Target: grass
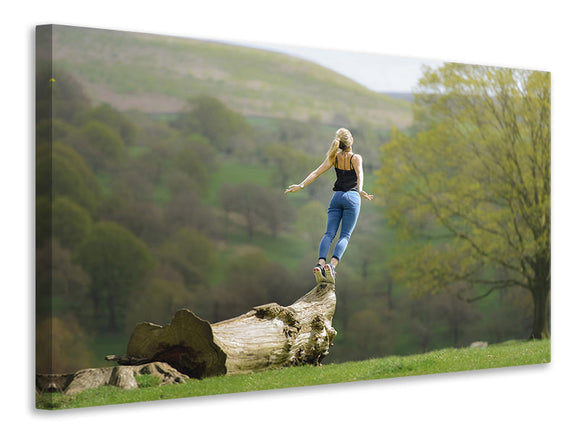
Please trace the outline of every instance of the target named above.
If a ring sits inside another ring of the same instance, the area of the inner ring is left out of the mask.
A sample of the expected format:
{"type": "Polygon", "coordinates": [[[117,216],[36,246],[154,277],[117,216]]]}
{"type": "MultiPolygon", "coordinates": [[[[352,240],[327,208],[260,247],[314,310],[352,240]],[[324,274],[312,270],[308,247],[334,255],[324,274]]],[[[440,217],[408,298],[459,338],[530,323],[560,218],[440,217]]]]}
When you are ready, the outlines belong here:
{"type": "Polygon", "coordinates": [[[254,391],[357,381],[432,374],[513,366],[549,363],[551,359],[551,343],[549,339],[533,341],[513,341],[489,346],[487,349],[455,348],[437,350],[427,353],[408,356],[393,356],[362,361],[324,365],[319,367],[307,366],[293,367],[243,375],[233,375],[196,380],[192,379],[183,384],[158,386],[154,380],[147,378],[138,379],[140,388],[133,390],[122,390],[116,387],[102,387],[84,391],[72,396],[66,396],[60,393],[45,393],[37,396],[37,407],[44,409],[62,409],[180,398],[254,391]]]}

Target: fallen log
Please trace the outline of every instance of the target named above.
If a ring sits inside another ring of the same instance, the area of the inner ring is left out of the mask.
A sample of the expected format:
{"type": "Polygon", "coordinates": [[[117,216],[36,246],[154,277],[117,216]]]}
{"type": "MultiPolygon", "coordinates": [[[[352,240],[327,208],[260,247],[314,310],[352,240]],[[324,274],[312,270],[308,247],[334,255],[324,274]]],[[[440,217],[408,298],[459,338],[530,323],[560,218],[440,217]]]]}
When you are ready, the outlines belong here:
{"type": "Polygon", "coordinates": [[[36,377],[36,389],[40,392],[60,392],[68,395],[77,393],[90,388],[94,388],[107,385],[117,386],[123,389],[137,389],[138,385],[136,377],[140,375],[150,375],[155,378],[159,379],[159,384],[163,385],[175,383],[183,383],[188,377],[184,375],[166,363],[160,362],[153,362],[129,367],[125,366],[83,369],[71,374],[38,374],[36,377]]]}
{"type": "Polygon", "coordinates": [[[161,326],[150,323],[141,323],[136,326],[130,338],[126,356],[111,355],[106,358],[124,366],[146,362],[165,362],[183,374],[198,379],[217,375],[255,372],[271,368],[310,364],[318,366],[328,353],[336,333],[332,323],[336,302],[334,284],[321,283],[287,308],[274,303],[258,306],[240,316],[213,324],[201,319],[187,309],[178,310],[169,325],[161,326]]]}

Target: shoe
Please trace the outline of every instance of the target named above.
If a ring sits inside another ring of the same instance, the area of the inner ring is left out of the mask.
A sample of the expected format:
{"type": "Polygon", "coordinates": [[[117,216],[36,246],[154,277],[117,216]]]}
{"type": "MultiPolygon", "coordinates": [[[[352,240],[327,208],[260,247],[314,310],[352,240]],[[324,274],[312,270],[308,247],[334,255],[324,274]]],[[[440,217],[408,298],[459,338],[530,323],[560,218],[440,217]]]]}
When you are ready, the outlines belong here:
{"type": "Polygon", "coordinates": [[[323,267],[319,264],[318,264],[314,267],[313,271],[317,282],[318,283],[325,281],[325,275],[323,267]]]}
{"type": "Polygon", "coordinates": [[[329,263],[327,263],[324,267],[325,276],[327,281],[333,284],[335,284],[336,271],[335,270],[333,266],[329,263]]]}

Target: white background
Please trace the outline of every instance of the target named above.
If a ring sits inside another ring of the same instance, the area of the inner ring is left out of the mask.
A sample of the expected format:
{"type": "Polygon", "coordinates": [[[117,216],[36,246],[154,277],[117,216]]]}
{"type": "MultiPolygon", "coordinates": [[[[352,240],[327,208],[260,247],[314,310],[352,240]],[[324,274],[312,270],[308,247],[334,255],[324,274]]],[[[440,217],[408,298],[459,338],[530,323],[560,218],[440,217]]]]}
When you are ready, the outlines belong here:
{"type": "Polygon", "coordinates": [[[577,209],[578,165],[578,48],[579,34],[576,9],[568,1],[492,1],[480,2],[450,1],[299,1],[287,2],[245,0],[161,1],[101,1],[93,2],[48,0],[12,2],[3,8],[1,92],[2,158],[2,207],[1,244],[2,290],[1,324],[3,328],[0,414],[3,430],[62,434],[145,433],[199,432],[216,433],[240,432],[323,433],[448,433],[489,434],[571,433],[578,429],[578,347],[577,332],[579,248],[577,209]],[[193,37],[277,43],[546,70],[552,71],[553,135],[552,139],[553,315],[552,363],[548,365],[252,393],[55,412],[34,411],[33,344],[34,221],[33,216],[34,168],[33,138],[34,26],[48,23],[193,37]]]}

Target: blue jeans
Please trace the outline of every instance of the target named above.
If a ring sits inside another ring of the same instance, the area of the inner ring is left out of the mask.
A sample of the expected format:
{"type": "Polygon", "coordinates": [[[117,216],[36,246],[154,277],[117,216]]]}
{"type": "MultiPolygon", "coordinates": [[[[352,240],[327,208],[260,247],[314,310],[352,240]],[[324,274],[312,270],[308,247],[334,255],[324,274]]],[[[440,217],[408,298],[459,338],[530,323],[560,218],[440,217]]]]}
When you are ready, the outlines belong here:
{"type": "Polygon", "coordinates": [[[360,210],[361,200],[359,193],[356,191],[350,191],[346,192],[338,191],[333,195],[328,208],[327,224],[326,231],[320,243],[319,252],[319,259],[326,259],[331,244],[338,230],[339,226],[342,222],[339,239],[334,249],[332,256],[340,261],[341,258],[346,248],[357,221],[360,210]]]}

